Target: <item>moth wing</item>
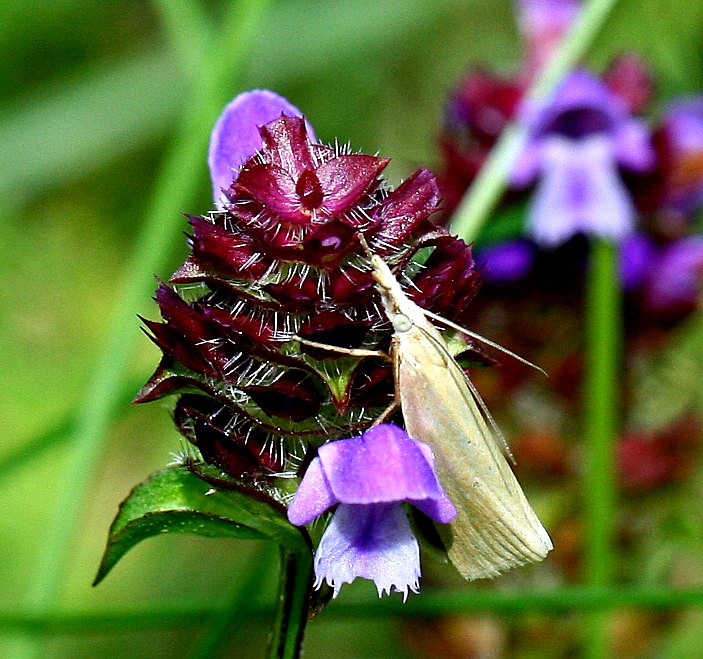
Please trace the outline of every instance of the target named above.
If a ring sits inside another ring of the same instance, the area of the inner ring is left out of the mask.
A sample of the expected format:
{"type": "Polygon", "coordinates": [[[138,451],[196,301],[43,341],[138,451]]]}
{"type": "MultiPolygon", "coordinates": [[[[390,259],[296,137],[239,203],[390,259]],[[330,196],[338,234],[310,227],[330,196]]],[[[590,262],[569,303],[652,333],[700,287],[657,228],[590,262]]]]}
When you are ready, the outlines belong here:
{"type": "Polygon", "coordinates": [[[489,426],[468,385],[465,374],[446,349],[440,333],[428,323],[422,323],[423,327],[416,325],[409,331],[396,334],[395,349],[397,386],[407,431],[412,437],[428,444],[434,451],[439,479],[458,511],[457,517],[450,525],[452,540],[447,553],[462,576],[469,580],[496,576],[506,570],[543,559],[553,547],[549,536],[529,504],[518,482],[500,449],[493,430],[489,426]]]}

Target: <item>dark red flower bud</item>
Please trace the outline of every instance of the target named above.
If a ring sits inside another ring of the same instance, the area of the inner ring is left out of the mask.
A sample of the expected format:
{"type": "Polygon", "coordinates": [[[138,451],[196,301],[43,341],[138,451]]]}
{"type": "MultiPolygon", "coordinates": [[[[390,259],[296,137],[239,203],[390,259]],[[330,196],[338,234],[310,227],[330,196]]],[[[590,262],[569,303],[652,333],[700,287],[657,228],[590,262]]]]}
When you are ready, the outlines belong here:
{"type": "Polygon", "coordinates": [[[509,121],[513,119],[524,92],[524,80],[519,77],[503,78],[484,70],[476,69],[469,73],[459,84],[449,98],[445,109],[444,124],[440,140],[440,145],[444,159],[444,167],[440,177],[442,193],[449,213],[455,208],[483,165],[488,154],[509,121]]]}

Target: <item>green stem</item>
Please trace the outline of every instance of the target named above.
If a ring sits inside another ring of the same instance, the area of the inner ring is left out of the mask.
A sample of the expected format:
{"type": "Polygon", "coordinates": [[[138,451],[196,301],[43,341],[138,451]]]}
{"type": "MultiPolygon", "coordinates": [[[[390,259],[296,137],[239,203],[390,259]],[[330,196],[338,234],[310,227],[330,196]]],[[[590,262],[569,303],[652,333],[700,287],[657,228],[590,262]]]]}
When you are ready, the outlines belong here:
{"type": "Polygon", "coordinates": [[[309,612],[309,601],[312,584],[312,563],[310,554],[291,552],[281,547],[281,560],[279,594],[276,607],[273,635],[270,642],[268,655],[269,659],[295,659],[302,654],[302,645],[309,612]]]}
{"type": "MultiPolygon", "coordinates": [[[[619,414],[617,388],[620,369],[621,327],[621,306],[617,267],[617,248],[613,243],[603,240],[593,240],[591,247],[590,269],[587,282],[585,320],[586,324],[585,421],[585,441],[588,461],[584,489],[587,530],[585,549],[585,579],[590,586],[608,586],[613,578],[614,558],[612,545],[616,505],[615,444],[617,439],[619,414]]],[[[600,658],[607,655],[607,628],[603,616],[594,616],[589,622],[587,641],[587,656],[600,658]]]]}
{"type": "Polygon", "coordinates": [[[80,512],[87,492],[92,485],[91,476],[102,454],[114,409],[119,399],[120,384],[128,358],[138,335],[134,313],[150,295],[154,285],[153,274],[164,269],[183,233],[179,214],[191,201],[199,190],[205,169],[207,142],[211,128],[220,109],[234,91],[234,73],[240,70],[243,59],[254,39],[257,29],[269,0],[244,0],[234,4],[223,19],[219,39],[209,45],[206,65],[190,93],[183,123],[163,163],[136,248],[127,261],[124,276],[118,288],[120,292],[107,330],[104,344],[96,360],[71,442],[69,465],[61,482],[63,487],[57,494],[56,510],[42,545],[35,578],[26,600],[39,612],[48,612],[56,603],[80,512]]]}
{"type": "MultiPolygon", "coordinates": [[[[514,123],[504,131],[469,189],[461,201],[452,218],[452,227],[456,234],[470,242],[475,240],[484,224],[498,203],[506,188],[509,175],[518,156],[524,147],[528,133],[524,126],[514,123]]],[[[563,40],[549,62],[540,73],[523,100],[527,103],[541,102],[551,94],[559,83],[583,56],[618,0],[591,0],[585,4],[580,16],[563,40]]]]}

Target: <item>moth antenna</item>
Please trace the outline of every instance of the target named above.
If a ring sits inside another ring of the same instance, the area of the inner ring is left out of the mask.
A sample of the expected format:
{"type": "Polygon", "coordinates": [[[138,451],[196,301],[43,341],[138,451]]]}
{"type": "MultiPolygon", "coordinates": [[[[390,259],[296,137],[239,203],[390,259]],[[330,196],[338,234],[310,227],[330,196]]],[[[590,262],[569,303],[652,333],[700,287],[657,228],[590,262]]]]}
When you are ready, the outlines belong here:
{"type": "Polygon", "coordinates": [[[508,349],[493,341],[467,329],[443,317],[433,313],[425,309],[422,309],[423,313],[434,320],[448,327],[464,334],[509,356],[522,363],[540,372],[546,377],[549,377],[545,370],[534,363],[522,357],[508,349]]]}

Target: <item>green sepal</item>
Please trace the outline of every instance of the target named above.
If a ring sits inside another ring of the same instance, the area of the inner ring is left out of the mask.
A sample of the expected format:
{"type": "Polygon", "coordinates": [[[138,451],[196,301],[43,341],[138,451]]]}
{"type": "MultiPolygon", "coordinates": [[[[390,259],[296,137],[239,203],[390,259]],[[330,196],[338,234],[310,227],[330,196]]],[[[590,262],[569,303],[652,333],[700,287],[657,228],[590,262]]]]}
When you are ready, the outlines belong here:
{"type": "Polygon", "coordinates": [[[350,384],[355,371],[361,360],[357,357],[339,357],[333,360],[309,360],[318,374],[326,384],[334,400],[341,404],[346,405],[348,402],[350,384]]]}
{"type": "MultiPolygon", "coordinates": [[[[305,530],[291,525],[287,519],[284,506],[260,491],[254,493],[253,487],[242,484],[240,489],[233,481],[220,481],[227,484],[226,491],[211,485],[193,473],[187,466],[178,465],[166,468],[151,475],[147,480],[136,486],[122,503],[110,529],[106,548],[93,585],[97,585],[129,550],[144,539],[164,533],[187,533],[210,537],[226,537],[240,539],[271,539],[291,553],[312,553],[310,542],[305,530]]],[[[199,464],[200,470],[210,468],[199,464]]],[[[212,475],[221,475],[216,469],[212,475]]]]}

